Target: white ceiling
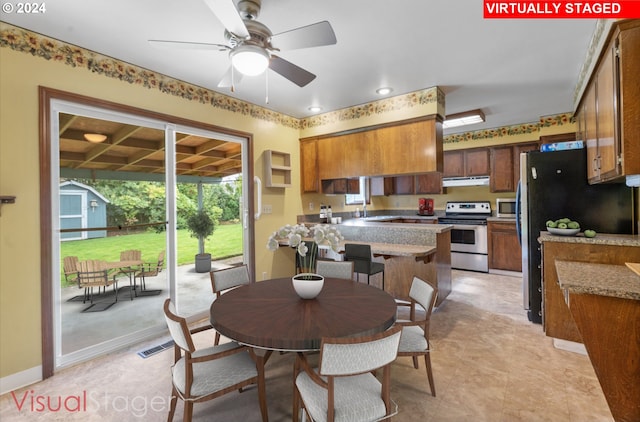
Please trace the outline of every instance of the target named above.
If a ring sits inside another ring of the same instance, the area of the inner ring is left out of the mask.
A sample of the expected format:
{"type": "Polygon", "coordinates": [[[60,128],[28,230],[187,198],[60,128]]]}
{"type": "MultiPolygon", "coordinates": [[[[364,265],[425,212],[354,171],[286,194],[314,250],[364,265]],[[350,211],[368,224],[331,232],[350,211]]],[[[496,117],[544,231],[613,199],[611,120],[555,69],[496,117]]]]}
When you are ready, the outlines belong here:
{"type": "Polygon", "coordinates": [[[595,20],[579,19],[571,20],[549,19],[484,20],[481,0],[314,0],[263,0],[262,10],[258,19],[275,34],[324,20],[331,22],[338,41],[336,45],[280,52],[281,57],[317,75],[315,80],[302,89],[271,70],[268,75],[269,103],[265,104],[265,76],[244,77],[234,93],[216,86],[230,65],[227,52],[217,51],[160,49],[149,44],[148,39],[225,43],[222,25],[202,0],[56,0],[46,3],[46,13],[37,15],[2,13],[3,21],[200,86],[299,118],[310,116],[309,105],[321,105],[326,112],[381,99],[374,91],[381,86],[391,86],[394,90],[390,97],[439,85],[446,95],[446,113],[451,114],[477,108],[484,110],[487,121],[483,124],[451,129],[444,134],[538,121],[541,116],[573,111],[573,93],[596,24],[595,20]]]}

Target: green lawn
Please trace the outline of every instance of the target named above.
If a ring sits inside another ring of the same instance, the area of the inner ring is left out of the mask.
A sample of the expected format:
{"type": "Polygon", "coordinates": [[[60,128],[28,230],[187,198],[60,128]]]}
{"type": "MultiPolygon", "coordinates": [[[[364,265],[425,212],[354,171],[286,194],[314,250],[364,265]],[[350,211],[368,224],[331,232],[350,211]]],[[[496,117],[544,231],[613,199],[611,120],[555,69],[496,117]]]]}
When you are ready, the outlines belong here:
{"type": "MultiPolygon", "coordinates": [[[[122,235],[103,238],[61,242],[61,270],[62,268],[62,259],[66,256],[77,256],[79,260],[94,259],[109,261],[119,261],[121,251],[132,249],[141,250],[144,262],[156,260],[159,252],[166,248],[166,233],[150,233],[122,235]]],[[[205,249],[215,260],[242,254],[242,224],[223,224],[216,226],[214,233],[205,243],[205,249]]],[[[178,265],[193,263],[198,252],[198,240],[190,235],[187,230],[177,230],[178,265]]],[[[64,284],[64,276],[61,271],[61,278],[64,284]]]]}

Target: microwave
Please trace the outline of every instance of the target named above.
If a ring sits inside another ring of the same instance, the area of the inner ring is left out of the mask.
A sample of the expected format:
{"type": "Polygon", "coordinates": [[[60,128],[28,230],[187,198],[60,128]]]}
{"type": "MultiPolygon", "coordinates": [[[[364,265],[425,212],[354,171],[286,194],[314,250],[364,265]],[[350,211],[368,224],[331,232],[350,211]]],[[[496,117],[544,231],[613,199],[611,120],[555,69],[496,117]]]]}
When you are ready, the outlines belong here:
{"type": "Polygon", "coordinates": [[[516,218],[516,199],[512,198],[496,198],[496,216],[499,217],[516,218]]]}

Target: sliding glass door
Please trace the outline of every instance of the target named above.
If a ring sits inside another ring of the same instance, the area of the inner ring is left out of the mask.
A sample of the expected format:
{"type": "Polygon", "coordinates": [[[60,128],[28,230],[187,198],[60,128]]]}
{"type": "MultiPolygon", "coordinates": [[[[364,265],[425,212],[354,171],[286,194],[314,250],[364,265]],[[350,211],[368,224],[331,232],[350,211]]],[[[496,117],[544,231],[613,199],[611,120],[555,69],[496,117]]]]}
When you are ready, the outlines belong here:
{"type": "Polygon", "coordinates": [[[52,286],[51,290],[54,367],[59,368],[106,353],[120,347],[163,334],[165,330],[162,301],[170,296],[181,314],[194,318],[206,317],[212,298],[209,271],[251,261],[249,242],[254,222],[247,219],[251,177],[249,141],[247,137],[172,122],[170,118],[161,119],[55,99],[49,103],[50,143],[51,262],[52,286]],[[205,271],[196,271],[196,262],[201,254],[199,239],[189,230],[189,219],[199,212],[205,212],[213,221],[214,233],[203,240],[210,267],[205,271]],[[104,274],[97,283],[87,283],[88,261],[98,261],[104,274]]]}

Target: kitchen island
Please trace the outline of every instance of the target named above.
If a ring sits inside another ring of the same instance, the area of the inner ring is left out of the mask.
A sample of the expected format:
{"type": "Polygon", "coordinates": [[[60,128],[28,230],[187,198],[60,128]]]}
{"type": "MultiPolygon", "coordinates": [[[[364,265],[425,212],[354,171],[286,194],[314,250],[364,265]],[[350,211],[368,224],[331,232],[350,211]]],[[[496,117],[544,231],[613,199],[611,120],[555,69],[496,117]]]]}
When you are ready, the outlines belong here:
{"type": "Polygon", "coordinates": [[[578,329],[615,421],[640,421],[640,277],[625,265],[598,264],[570,261],[555,260],[555,266],[558,276],[559,287],[563,292],[566,304],[578,329]]]}
{"type": "MultiPolygon", "coordinates": [[[[398,300],[409,300],[409,290],[414,276],[421,278],[438,289],[437,307],[443,302],[451,291],[451,225],[380,222],[369,219],[357,218],[348,220],[336,226],[345,239],[345,243],[362,243],[371,245],[374,260],[385,265],[385,277],[384,290],[398,300]]],[[[382,287],[381,276],[371,276],[371,284],[382,287]]],[[[330,259],[343,260],[342,254],[334,254],[330,251],[327,256],[330,259]]],[[[307,221],[297,221],[311,226],[318,223],[307,221]]],[[[435,217],[422,218],[434,223],[435,217]]]]}

